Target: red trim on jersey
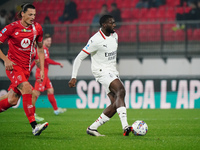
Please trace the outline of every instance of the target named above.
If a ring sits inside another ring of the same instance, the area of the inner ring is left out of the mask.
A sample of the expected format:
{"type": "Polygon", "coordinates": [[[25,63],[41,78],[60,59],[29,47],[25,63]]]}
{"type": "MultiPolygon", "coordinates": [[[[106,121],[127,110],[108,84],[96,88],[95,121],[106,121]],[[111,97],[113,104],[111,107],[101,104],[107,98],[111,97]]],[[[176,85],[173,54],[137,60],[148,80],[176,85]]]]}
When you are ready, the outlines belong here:
{"type": "Polygon", "coordinates": [[[100,29],[99,31],[100,33],[104,39],[106,39],[104,35],[100,29]]]}
{"type": "Polygon", "coordinates": [[[83,49],[82,51],[88,54],[89,55],[91,54],[89,53],[83,49]]]}

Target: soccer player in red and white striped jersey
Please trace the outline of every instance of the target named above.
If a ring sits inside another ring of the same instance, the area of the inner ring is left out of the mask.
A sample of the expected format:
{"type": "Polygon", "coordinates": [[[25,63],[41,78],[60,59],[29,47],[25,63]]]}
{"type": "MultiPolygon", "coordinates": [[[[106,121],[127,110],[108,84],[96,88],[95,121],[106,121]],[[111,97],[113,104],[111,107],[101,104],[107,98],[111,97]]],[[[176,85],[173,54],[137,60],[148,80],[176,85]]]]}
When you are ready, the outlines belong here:
{"type": "Polygon", "coordinates": [[[43,46],[45,55],[44,70],[44,80],[42,82],[38,79],[40,79],[40,68],[37,66],[35,77],[36,77],[35,86],[33,92],[33,102],[34,108],[37,99],[40,94],[46,90],[47,90],[47,94],[49,101],[53,107],[54,111],[55,114],[57,115],[66,111],[66,109],[60,108],[57,105],[57,103],[54,94],[54,89],[52,84],[48,76],[49,67],[50,63],[52,65],[59,65],[62,69],[63,65],[64,64],[55,61],[51,59],[50,58],[49,49],[51,45],[52,39],[50,35],[51,34],[45,34],[44,37],[43,42],[43,46]]]}
{"type": "Polygon", "coordinates": [[[34,135],[38,135],[48,126],[48,122],[41,124],[37,124],[35,120],[32,102],[32,87],[28,81],[30,75],[31,63],[31,58],[32,52],[34,48],[34,42],[36,41],[38,46],[37,51],[38,49],[38,53],[40,64],[41,70],[40,75],[40,79],[43,80],[44,76],[44,51],[42,45],[43,33],[41,25],[35,22],[34,21],[36,13],[35,7],[31,4],[27,3],[22,5],[22,9],[19,14],[20,20],[12,23],[3,28],[0,33],[0,43],[2,43],[6,40],[8,40],[8,44],[9,48],[8,53],[8,57],[6,57],[0,49],[0,57],[4,62],[6,73],[11,82],[10,87],[11,88],[8,94],[8,98],[4,99],[5,100],[0,101],[0,113],[6,110],[12,106],[15,105],[21,95],[22,95],[23,99],[23,107],[26,115],[32,127],[32,132],[34,135]]]}

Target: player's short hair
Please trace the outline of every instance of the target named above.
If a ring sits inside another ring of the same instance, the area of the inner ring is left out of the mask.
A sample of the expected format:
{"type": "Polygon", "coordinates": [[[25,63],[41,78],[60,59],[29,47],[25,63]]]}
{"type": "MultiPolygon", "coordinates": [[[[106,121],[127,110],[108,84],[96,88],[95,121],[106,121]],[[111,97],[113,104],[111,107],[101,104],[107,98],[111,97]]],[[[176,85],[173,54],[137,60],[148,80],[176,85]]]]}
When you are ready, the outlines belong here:
{"type": "Polygon", "coordinates": [[[114,17],[110,15],[104,15],[100,18],[99,23],[101,27],[102,25],[102,24],[107,22],[108,20],[109,19],[114,17]]]}
{"type": "Polygon", "coordinates": [[[17,15],[17,16],[20,20],[22,18],[21,13],[22,12],[26,13],[24,12],[26,12],[28,8],[35,9],[35,6],[29,3],[25,3],[21,5],[21,10],[17,15]]]}
{"type": "Polygon", "coordinates": [[[51,35],[47,33],[47,35],[46,33],[43,37],[43,41],[44,40],[48,38],[51,38],[51,35]]]}

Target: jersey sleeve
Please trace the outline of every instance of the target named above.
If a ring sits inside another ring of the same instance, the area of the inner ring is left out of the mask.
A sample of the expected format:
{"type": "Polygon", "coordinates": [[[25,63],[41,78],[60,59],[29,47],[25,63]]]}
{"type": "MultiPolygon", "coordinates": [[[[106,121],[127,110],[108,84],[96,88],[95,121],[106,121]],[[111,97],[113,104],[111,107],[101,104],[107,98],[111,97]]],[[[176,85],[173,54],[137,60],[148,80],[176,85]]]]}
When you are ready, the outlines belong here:
{"type": "Polygon", "coordinates": [[[43,38],[43,30],[41,25],[37,23],[37,30],[38,34],[36,38],[37,43],[38,42],[42,42],[43,38]]]}
{"type": "Polygon", "coordinates": [[[0,42],[2,42],[2,43],[7,39],[8,39],[11,34],[12,34],[14,28],[9,24],[10,25],[8,25],[1,30],[0,35],[0,42]]]}
{"type": "Polygon", "coordinates": [[[97,42],[92,38],[90,38],[87,44],[83,49],[82,51],[83,51],[88,54],[92,54],[90,53],[97,51],[98,47],[97,42]]]}
{"type": "Polygon", "coordinates": [[[82,51],[77,55],[77,56],[74,61],[72,69],[72,77],[70,78],[76,78],[77,76],[78,71],[82,61],[88,56],[87,54],[82,51]]]}
{"type": "Polygon", "coordinates": [[[55,65],[62,65],[60,63],[53,60],[49,58],[46,58],[45,60],[48,64],[55,65]]]}

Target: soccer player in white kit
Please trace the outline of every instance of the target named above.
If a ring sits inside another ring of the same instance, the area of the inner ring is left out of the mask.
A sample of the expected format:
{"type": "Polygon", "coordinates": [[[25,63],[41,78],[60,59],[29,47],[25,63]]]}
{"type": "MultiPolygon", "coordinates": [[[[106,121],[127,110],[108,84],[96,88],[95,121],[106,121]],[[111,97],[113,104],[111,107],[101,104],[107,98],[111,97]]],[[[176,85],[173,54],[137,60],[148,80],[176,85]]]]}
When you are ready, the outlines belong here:
{"type": "Polygon", "coordinates": [[[107,107],[96,121],[91,125],[87,129],[87,134],[95,136],[105,136],[100,134],[97,130],[98,127],[102,125],[106,122],[109,121],[112,116],[117,112],[121,121],[122,127],[124,132],[123,135],[127,137],[133,129],[129,124],[128,126],[126,109],[124,100],[125,96],[125,89],[122,83],[119,78],[119,74],[116,68],[116,62],[118,42],[118,37],[117,33],[115,33],[114,29],[116,25],[114,18],[110,15],[105,15],[101,17],[99,22],[101,27],[99,31],[90,38],[87,44],[83,49],[77,56],[74,61],[73,66],[72,77],[69,83],[69,87],[75,87],[76,82],[76,78],[81,62],[89,55],[91,55],[91,66],[92,72],[96,80],[97,81],[102,84],[106,91],[108,96],[111,100],[111,104],[107,107]]]}

